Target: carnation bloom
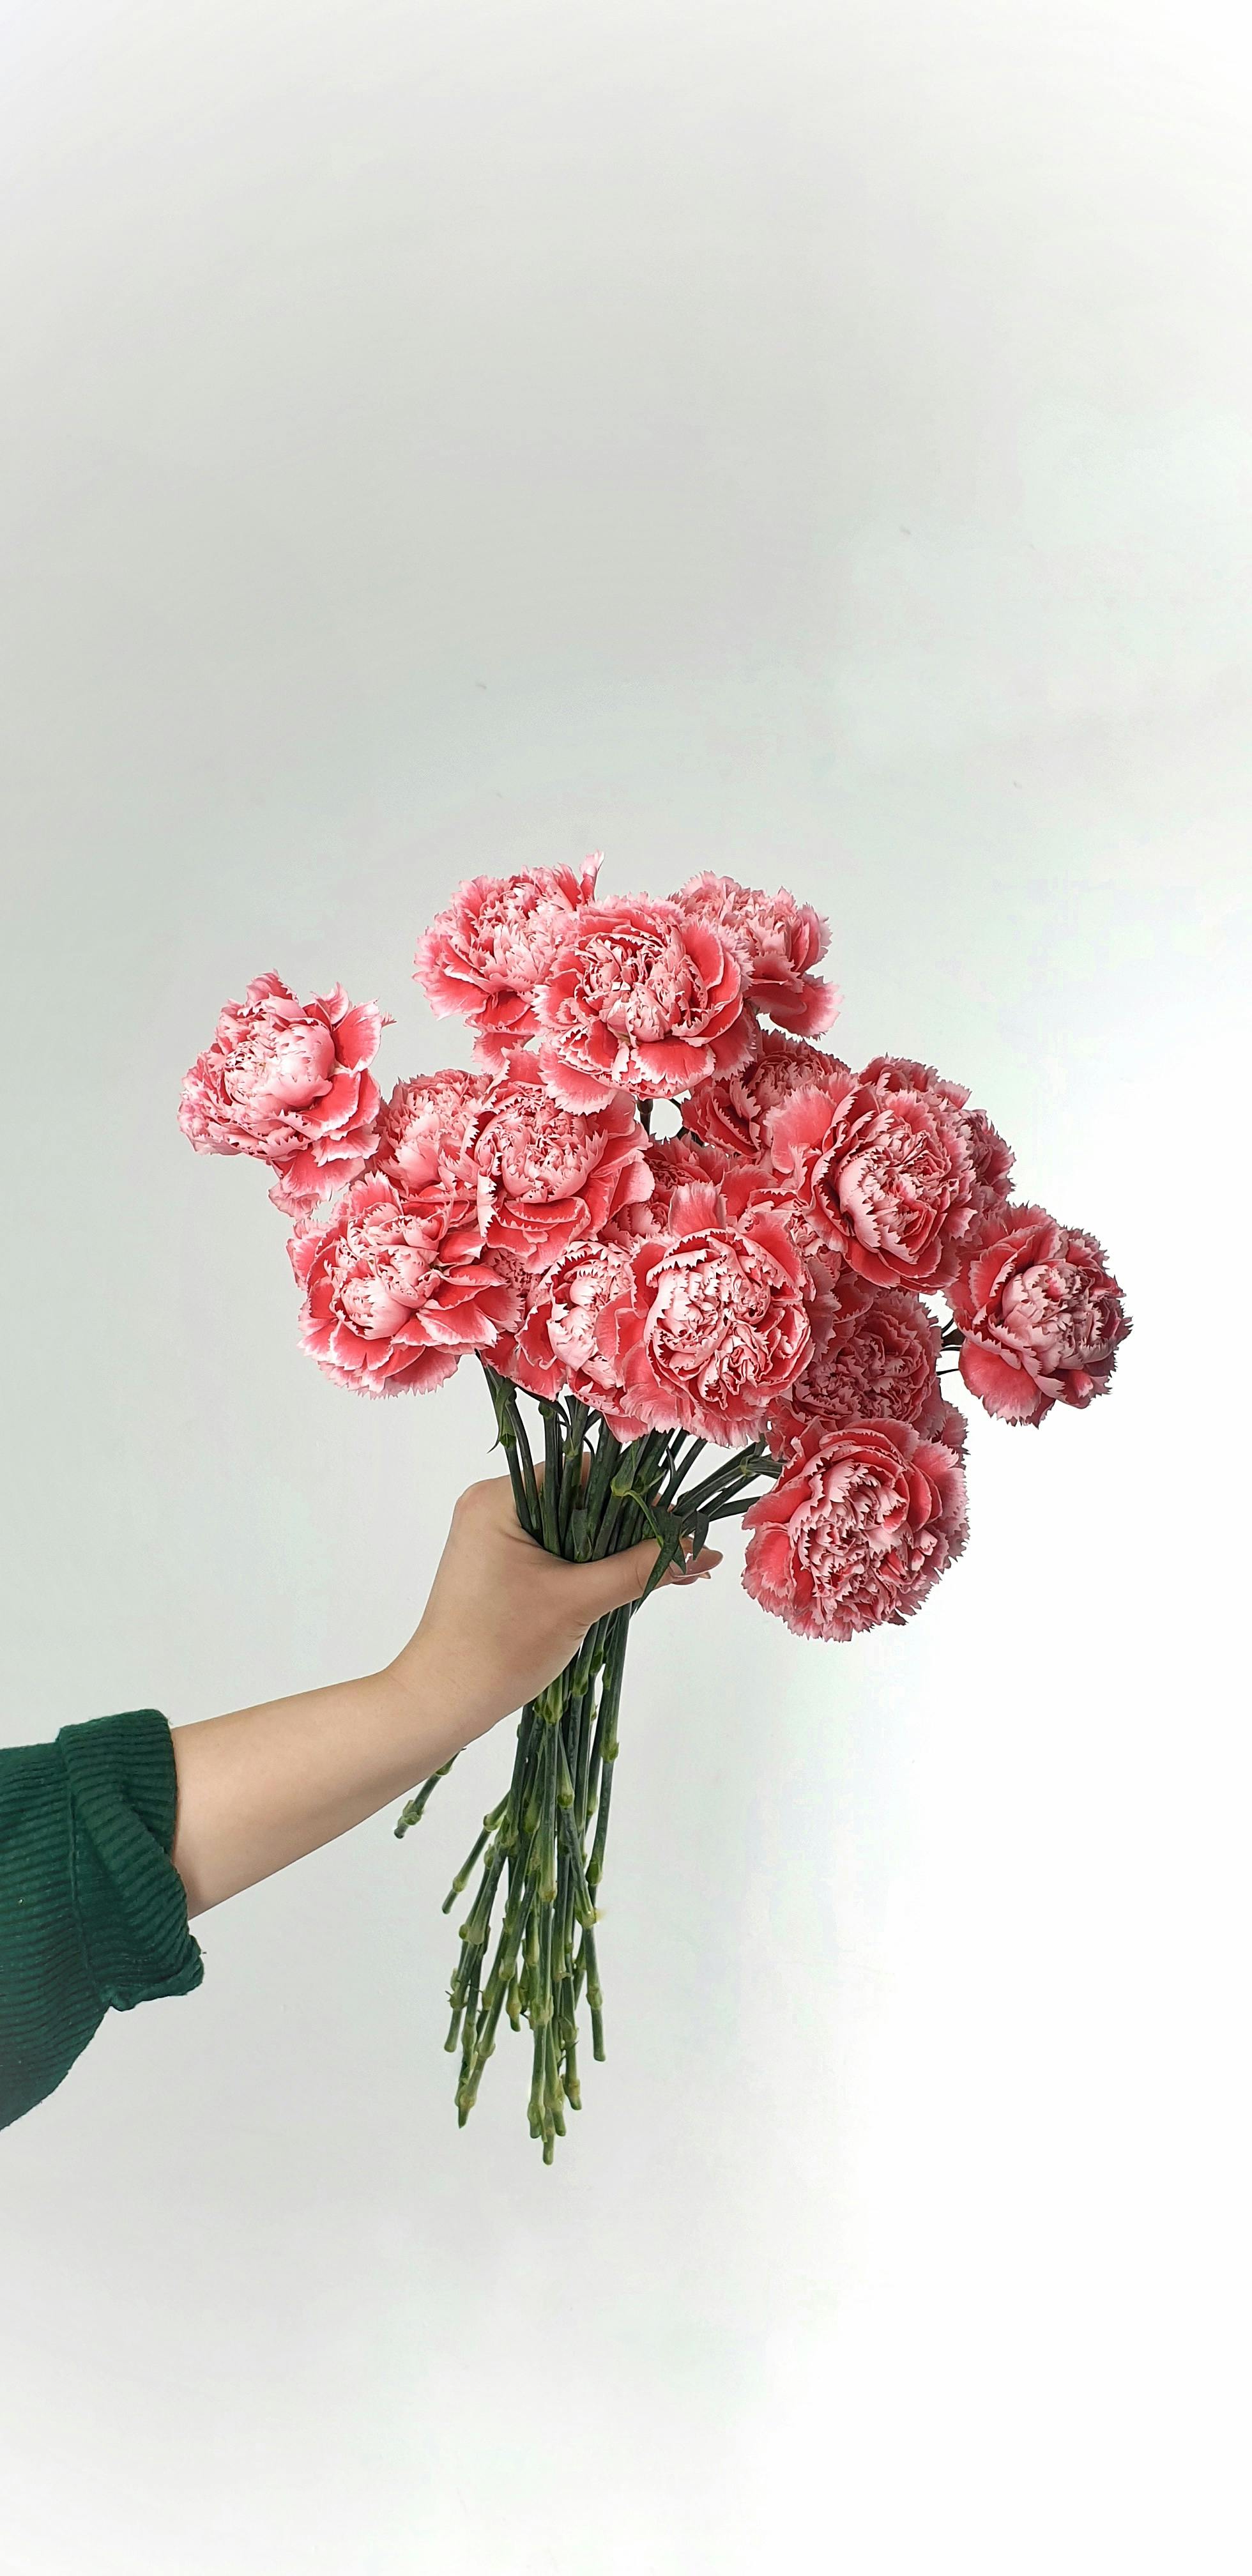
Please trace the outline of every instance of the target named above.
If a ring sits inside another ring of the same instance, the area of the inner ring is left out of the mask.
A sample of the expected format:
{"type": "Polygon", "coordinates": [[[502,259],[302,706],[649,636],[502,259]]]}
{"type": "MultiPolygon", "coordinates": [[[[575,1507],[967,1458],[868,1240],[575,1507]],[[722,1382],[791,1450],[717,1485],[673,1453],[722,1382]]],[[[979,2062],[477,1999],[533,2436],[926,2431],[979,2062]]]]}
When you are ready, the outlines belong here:
{"type": "Polygon", "coordinates": [[[771,895],[761,889],[745,887],[732,878],[705,871],[689,880],[672,899],[685,911],[732,934],[741,952],[748,1003],[783,1027],[806,1037],[820,1037],[832,1024],[842,999],[837,987],[812,973],[829,943],[829,927],[811,906],[799,904],[786,889],[771,895]]]}
{"type": "MultiPolygon", "coordinates": [[[[482,1266],[501,1280],[509,1291],[508,1310],[498,1326],[497,1339],[490,1349],[490,1366],[501,1375],[511,1377],[516,1336],[525,1318],[528,1302],[536,1289],[536,1279],[512,1253],[498,1246],[476,1246],[473,1258],[481,1257],[482,1266]]],[[[455,1232],[452,1239],[455,1247],[457,1240],[455,1232]]]]}
{"type": "Polygon", "coordinates": [[[888,1419],[912,1425],[925,1439],[941,1437],[940,1424],[955,1408],[945,1406],[937,1371],[942,1332],[918,1296],[908,1290],[871,1286],[845,1266],[833,1288],[829,1317],[807,1368],[794,1385],[775,1419],[774,1430],[795,1436],[810,1419],[835,1429],[855,1420],[888,1419]]]}
{"type": "Polygon", "coordinates": [[[742,1072],[701,1082],[682,1105],[685,1125],[692,1134],[728,1154],[758,1157],[766,1153],[770,1113],[798,1089],[824,1084],[830,1076],[848,1071],[845,1065],[802,1040],[769,1030],[761,1032],[759,1052],[742,1072]]]}
{"type": "Polygon", "coordinates": [[[878,1420],[830,1428],[814,1420],[791,1446],[781,1478],[743,1516],[750,1535],[743,1580],[750,1595],[802,1637],[840,1641],[887,1622],[900,1625],[916,1608],[965,1541],[967,1530],[964,1476],[957,1454],[943,1443],[923,1440],[909,1424],[878,1420]]]}
{"type": "Polygon", "coordinates": [[[969,1108],[969,1088],[939,1075],[936,1069],[919,1061],[883,1055],[865,1067],[862,1078],[884,1089],[916,1092],[944,1101],[960,1126],[969,1153],[972,1171],[973,1232],[998,1223],[1007,1204],[1014,1153],[981,1109],[969,1108]]]}
{"type": "Polygon", "coordinates": [[[812,1285],[812,1323],[816,1341],[819,1316],[830,1302],[830,1284],[839,1266],[839,1255],[820,1242],[807,1213],[787,1187],[776,1179],[769,1165],[730,1157],[717,1148],[684,1135],[648,1141],[647,1157],[654,1184],[651,1198],[625,1211],[618,1227],[637,1235],[675,1232],[675,1204],[680,1195],[689,1215],[694,1203],[685,1194],[694,1186],[703,1187],[707,1221],[738,1228],[751,1216],[769,1215],[782,1225],[796,1251],[803,1257],[812,1285]]]}
{"type": "Polygon", "coordinates": [[[461,1014],[478,1034],[481,1051],[497,1066],[504,1046],[535,1034],[532,989],[546,976],[576,914],[593,896],[599,859],[594,856],[578,874],[567,867],[532,869],[501,877],[477,876],[461,884],[450,906],[439,913],[418,944],[413,972],[438,1015],[461,1014]]]}
{"type": "Polygon", "coordinates": [[[375,1396],[435,1387],[451,1375],[466,1351],[490,1352],[518,1320],[517,1288],[479,1250],[467,1249],[464,1230],[406,1203],[383,1177],[370,1174],[348,1187],[329,1223],[301,1225],[288,1246],[294,1271],[306,1294],[300,1320],[302,1344],[331,1379],[375,1396]]]}
{"type": "Polygon", "coordinates": [[[945,1399],[941,1401],[933,1424],[923,1436],[946,1447],[963,1461],[968,1437],[968,1422],[961,1408],[945,1399]]]}
{"type": "Polygon", "coordinates": [[[649,1137],[646,1144],[646,1161],[652,1180],[652,1193],[626,1211],[620,1223],[635,1234],[666,1232],[669,1228],[670,1210],[675,1192],[694,1183],[711,1183],[719,1189],[729,1168],[728,1158],[717,1149],[701,1144],[685,1133],[670,1137],[649,1137]]]}
{"type": "Polygon", "coordinates": [[[635,1292],[628,1242],[600,1237],[570,1244],[547,1272],[529,1279],[526,1309],[507,1363],[507,1374],[532,1395],[551,1398],[566,1392],[602,1415],[616,1437],[629,1442],[647,1426],[627,1412],[621,1376],[618,1323],[635,1292]]]}
{"type": "Polygon", "coordinates": [[[802,1256],[773,1212],[751,1209],[739,1224],[720,1221],[717,1193],[711,1184],[694,1184],[673,1194],[668,1234],[639,1241],[631,1256],[633,1287],[630,1305],[617,1317],[618,1347],[626,1403],[649,1429],[680,1428],[725,1446],[752,1437],[806,1364],[812,1348],[810,1313],[815,1287],[802,1256]]]}
{"type": "Polygon", "coordinates": [[[554,1096],[570,1109],[591,1109],[616,1087],[646,1098],[676,1097],[710,1075],[735,1071],[749,1062],[759,1042],[756,1022],[744,1006],[741,971],[735,945],[725,933],[671,904],[638,898],[584,907],[535,997],[540,1063],[554,1096]]]}
{"type": "Polygon", "coordinates": [[[794,1246],[820,1275],[823,1296],[841,1269],[842,1256],[839,1248],[826,1241],[813,1224],[811,1211],[774,1171],[770,1162],[730,1161],[717,1186],[722,1218],[738,1224],[751,1213],[769,1213],[781,1223],[794,1246]]]}
{"type": "Polygon", "coordinates": [[[274,972],[253,978],[242,1003],[229,1001],[220,1012],[213,1044],[197,1058],[183,1081],[178,1123],[198,1152],[249,1155],[268,1162],[276,1176],[270,1195],[276,1205],[295,1215],[309,1208],[332,1189],[360,1175],[373,1149],[379,1094],[374,1078],[366,1069],[377,1050],[385,1018],[374,1002],[352,1006],[340,985],[302,1004],[274,972]]]}
{"type": "Polygon", "coordinates": [[[1013,1422],[1039,1423],[1058,1401],[1081,1409],[1107,1389],[1118,1346],[1130,1331],[1118,1287],[1099,1244],[1088,1233],[1063,1227],[1041,1208],[1020,1205],[1007,1209],[1001,1231],[985,1242],[962,1267],[949,1292],[954,1317],[965,1333],[959,1365],[964,1383],[992,1414],[1013,1422]]]}
{"type": "Polygon", "coordinates": [[[611,1091],[593,1113],[583,1115],[563,1109],[552,1098],[534,1061],[516,1058],[511,1075],[497,1083],[482,1106],[467,1158],[475,1176],[478,1225],[484,1241],[513,1253],[529,1270],[545,1268],[577,1237],[590,1237],[622,1210],[646,1201],[654,1184],[645,1154],[646,1138],[630,1094],[611,1091]]]}
{"type": "Polygon", "coordinates": [[[770,1116],[769,1133],[774,1173],[794,1190],[821,1238],[867,1280],[880,1285],[904,1284],[929,1289],[945,1286],[956,1271],[959,1243],[974,1222],[975,1169],[959,1112],[942,1095],[873,1082],[842,1069],[830,1075],[822,1090],[799,1089],[770,1116]]]}
{"type": "Polygon", "coordinates": [[[490,1075],[449,1068],[398,1082],[380,1114],[373,1166],[404,1196],[417,1200],[429,1189],[459,1188],[473,1199],[477,1176],[467,1168],[466,1157],[484,1103],[492,1089],[490,1075]]]}

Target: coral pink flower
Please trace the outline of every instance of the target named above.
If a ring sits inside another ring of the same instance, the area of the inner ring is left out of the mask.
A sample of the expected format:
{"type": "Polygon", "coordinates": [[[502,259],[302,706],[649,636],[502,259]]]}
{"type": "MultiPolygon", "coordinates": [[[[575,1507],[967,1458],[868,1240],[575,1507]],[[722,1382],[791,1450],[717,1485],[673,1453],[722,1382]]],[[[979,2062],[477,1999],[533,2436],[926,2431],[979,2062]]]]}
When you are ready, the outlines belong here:
{"type": "Polygon", "coordinates": [[[404,1196],[417,1199],[430,1189],[456,1188],[472,1200],[476,1194],[477,1178],[466,1157],[492,1084],[489,1074],[449,1068],[398,1082],[380,1114],[373,1166],[404,1196]]]}
{"type": "Polygon", "coordinates": [[[772,1031],[762,1031],[758,1057],[739,1073],[702,1082],[693,1091],[682,1107],[685,1125],[692,1134],[729,1154],[760,1158],[767,1150],[768,1122],[771,1112],[800,1088],[824,1085],[831,1076],[849,1070],[838,1060],[799,1039],[772,1031]]]}
{"type": "MultiPolygon", "coordinates": [[[[536,1291],[537,1280],[512,1253],[502,1248],[481,1246],[475,1227],[473,1258],[481,1258],[483,1267],[503,1281],[509,1290],[509,1306],[506,1318],[499,1324],[496,1342],[490,1348],[489,1365],[500,1375],[512,1376],[515,1340],[526,1315],[528,1303],[536,1291]]],[[[449,1239],[455,1250],[462,1240],[454,1227],[449,1239]]]]}
{"type": "Polygon", "coordinates": [[[676,1097],[712,1074],[734,1072],[749,1062],[759,1042],[756,1022],[744,1006],[740,966],[733,942],[717,929],[669,904],[638,898],[588,906],[579,914],[534,1001],[540,1036],[539,1060],[554,1096],[570,1109],[591,1109],[616,1087],[646,1098],[676,1097]]]}
{"type": "Polygon", "coordinates": [[[621,1371],[619,1321],[634,1296],[634,1278],[627,1241],[597,1238],[570,1244],[549,1270],[528,1282],[529,1299],[507,1366],[507,1374],[528,1392],[549,1399],[565,1391],[601,1414],[617,1437],[628,1442],[647,1427],[626,1408],[621,1371]]]}
{"type": "Polygon", "coordinates": [[[1041,1208],[1020,1205],[1006,1210],[1003,1230],[974,1253],[948,1292],[954,1316],[966,1335],[959,1359],[963,1382],[992,1414],[1013,1422],[1039,1423],[1057,1402],[1081,1408],[1107,1389],[1118,1346],[1130,1331],[1118,1287],[1099,1244],[1086,1232],[1062,1227],[1041,1208]]]}
{"type": "Polygon", "coordinates": [[[820,1236],[868,1281],[932,1289],[946,1285],[956,1271],[959,1243],[974,1222],[975,1169],[959,1112],[940,1095],[873,1082],[841,1070],[820,1090],[799,1090],[770,1115],[769,1128],[773,1165],[778,1178],[791,1186],[820,1236]]]}
{"type": "Polygon", "coordinates": [[[646,1201],[654,1185],[645,1153],[647,1140],[630,1093],[612,1091],[589,1115],[567,1111],[554,1102],[534,1061],[517,1057],[511,1075],[497,1083],[481,1109],[468,1158],[475,1174],[478,1224],[485,1243],[510,1251],[528,1270],[542,1269],[562,1254],[573,1239],[592,1236],[623,1210],[646,1201]]]}
{"type": "Polygon", "coordinates": [[[669,1230],[670,1211],[675,1191],[692,1183],[709,1182],[719,1188],[729,1168],[727,1157],[715,1148],[704,1146],[685,1134],[647,1139],[646,1158],[653,1184],[651,1195],[626,1211],[620,1223],[626,1230],[639,1234],[658,1234],[669,1230]]]}
{"type": "Polygon", "coordinates": [[[449,1377],[466,1351],[491,1352],[516,1323],[520,1304],[515,1286],[487,1259],[465,1255],[463,1230],[442,1228],[436,1215],[416,1211],[382,1177],[370,1175],[349,1186],[328,1225],[309,1222],[298,1228],[288,1247],[294,1271],[306,1294],[300,1320],[302,1345],[333,1380],[374,1396],[435,1387],[449,1377]]]}
{"type": "Polygon", "coordinates": [[[881,1055],[864,1068],[862,1079],[887,1090],[909,1090],[943,1100],[955,1116],[965,1138],[973,1173],[972,1202],[975,1214],[968,1241],[989,1226],[997,1226],[1007,1203],[1014,1153],[981,1109],[970,1109],[968,1088],[939,1075],[934,1068],[915,1060],[881,1055]]]}
{"type": "Polygon", "coordinates": [[[965,1414],[957,1405],[944,1400],[939,1407],[937,1418],[933,1426],[926,1431],[925,1437],[946,1447],[963,1461],[968,1437],[968,1426],[965,1414]]]}
{"type": "Polygon", "coordinates": [[[964,1476],[958,1457],[944,1444],[923,1441],[911,1425],[877,1420],[832,1429],[813,1421],[791,1447],[780,1481],[744,1513],[750,1536],[743,1581],[750,1595],[802,1637],[841,1641],[885,1623],[902,1624],[965,1543],[967,1528],[964,1476]]]}
{"type": "Polygon", "coordinates": [[[796,1436],[810,1419],[836,1429],[851,1421],[887,1419],[910,1424],[926,1439],[939,1438],[945,1415],[957,1409],[945,1406],[937,1371],[942,1332],[919,1298],[908,1290],[870,1286],[846,1266],[835,1283],[826,1330],[815,1336],[815,1354],[779,1409],[773,1428],[785,1435],[796,1436]]]}
{"type": "Polygon", "coordinates": [[[670,1234],[642,1240],[632,1252],[633,1292],[630,1306],[617,1317],[619,1354],[626,1404],[650,1430],[678,1427],[725,1446],[757,1434],[774,1406],[806,1365],[813,1346],[810,1313],[815,1287],[804,1261],[775,1214],[752,1210],[738,1226],[719,1221],[717,1192],[711,1184],[692,1184],[673,1195],[670,1234]]]}
{"type": "Polygon", "coordinates": [[[810,1320],[816,1345],[833,1304],[832,1283],[841,1257],[818,1239],[807,1212],[767,1165],[731,1157],[684,1134],[648,1141],[648,1161],[655,1181],[651,1198],[625,1211],[616,1229],[638,1235],[661,1235],[704,1224],[742,1228],[748,1220],[768,1215],[783,1227],[795,1251],[802,1257],[811,1285],[810,1320]],[[694,1186],[701,1194],[694,1200],[688,1195],[694,1186]]]}
{"type": "Polygon", "coordinates": [[[277,1175],[269,1196],[288,1213],[298,1214],[362,1171],[373,1149],[379,1094],[368,1067],[387,1021],[374,1002],[352,1006],[340,985],[302,1004],[272,971],[252,979],[243,1002],[228,1002],[220,1013],[213,1044],[198,1057],[183,1081],[178,1124],[198,1152],[251,1155],[268,1163],[277,1175]]]}
{"type": "Polygon", "coordinates": [[[761,889],[745,887],[732,878],[705,871],[689,880],[672,899],[685,911],[731,933],[740,947],[746,995],[751,1005],[788,1030],[809,1038],[821,1036],[834,1021],[842,998],[836,986],[820,979],[811,971],[824,955],[829,941],[829,927],[810,905],[802,905],[785,889],[771,895],[761,889]]]}
{"type": "Polygon", "coordinates": [[[497,1069],[503,1046],[534,1035],[533,988],[547,975],[578,911],[592,899],[599,862],[597,855],[577,874],[567,867],[532,869],[501,877],[478,876],[465,881],[419,942],[413,971],[438,1015],[461,1014],[478,1034],[482,1051],[497,1069]]]}
{"type": "Polygon", "coordinates": [[[827,1287],[840,1272],[842,1256],[838,1247],[827,1242],[813,1225],[811,1210],[796,1196],[789,1182],[778,1177],[769,1162],[730,1161],[717,1186],[722,1220],[740,1224],[752,1213],[769,1213],[783,1225],[794,1247],[804,1256],[811,1269],[815,1266],[827,1287]]]}

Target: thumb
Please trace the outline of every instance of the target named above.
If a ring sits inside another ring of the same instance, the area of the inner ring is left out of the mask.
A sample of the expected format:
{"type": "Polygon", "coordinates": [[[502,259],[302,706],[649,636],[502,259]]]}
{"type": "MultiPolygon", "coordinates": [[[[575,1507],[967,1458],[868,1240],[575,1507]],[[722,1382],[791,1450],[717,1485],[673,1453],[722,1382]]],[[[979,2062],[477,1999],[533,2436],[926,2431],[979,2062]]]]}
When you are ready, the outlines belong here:
{"type": "Polygon", "coordinates": [[[658,1543],[649,1537],[630,1548],[571,1570],[575,1575],[580,1588],[580,1601],[585,1604],[588,1625],[611,1610],[638,1599],[655,1567],[659,1552],[658,1543]]]}

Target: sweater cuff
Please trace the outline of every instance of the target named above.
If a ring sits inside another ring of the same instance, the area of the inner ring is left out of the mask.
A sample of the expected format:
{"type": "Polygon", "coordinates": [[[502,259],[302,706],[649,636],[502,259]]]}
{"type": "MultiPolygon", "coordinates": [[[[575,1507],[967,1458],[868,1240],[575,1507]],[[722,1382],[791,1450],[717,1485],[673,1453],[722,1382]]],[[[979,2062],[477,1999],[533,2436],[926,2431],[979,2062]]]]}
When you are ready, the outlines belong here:
{"type": "Polygon", "coordinates": [[[56,1738],[69,1777],[72,1884],[84,1953],[103,2005],[125,2010],[147,2000],[190,1992],[203,1978],[202,1952],[189,1930],[185,1889],[170,1860],[177,1805],[177,1782],[173,1747],[167,1719],[157,1710],[138,1710],[63,1727],[56,1738]]]}

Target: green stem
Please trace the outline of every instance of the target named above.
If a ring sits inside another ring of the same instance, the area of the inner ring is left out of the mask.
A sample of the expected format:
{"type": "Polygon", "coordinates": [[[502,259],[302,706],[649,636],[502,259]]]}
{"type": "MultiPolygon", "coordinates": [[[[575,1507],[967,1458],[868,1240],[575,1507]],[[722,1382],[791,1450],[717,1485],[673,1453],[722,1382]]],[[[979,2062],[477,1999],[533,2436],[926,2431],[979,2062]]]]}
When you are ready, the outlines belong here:
{"type": "Polygon", "coordinates": [[[586,1990],[593,2035],[593,2055],[597,2062],[604,2062],[605,2054],[602,2008],[603,2004],[594,1934],[589,1928],[584,1930],[580,1950],[586,1973],[586,1990]]]}
{"type": "Polygon", "coordinates": [[[721,1499],[723,1492],[761,1473],[777,1475],[780,1464],[771,1458],[763,1443],[757,1442],[736,1453],[695,1486],[687,1488],[676,1496],[674,1507],[685,1513],[710,1501],[721,1499]]]}
{"type": "Polygon", "coordinates": [[[395,1838],[401,1838],[409,1829],[420,1821],[436,1786],[448,1774],[457,1758],[456,1753],[428,1778],[416,1795],[407,1802],[401,1812],[394,1828],[395,1838]]]}
{"type": "Polygon", "coordinates": [[[586,1875],[593,1901],[602,1876],[614,1764],[618,1753],[617,1722],[628,1632],[628,1622],[624,1617],[606,1662],[601,1723],[600,1782],[594,1844],[586,1875]]]}
{"type": "Polygon", "coordinates": [[[597,1533],[612,1480],[622,1456],[622,1447],[605,1422],[601,1421],[584,1501],[590,1533],[597,1533]]]}
{"type": "MultiPolygon", "coordinates": [[[[505,2011],[515,2028],[528,2021],[533,2040],[529,2122],[547,2163],[581,2097],[578,2068],[580,2010],[585,1996],[594,2057],[604,2056],[603,2008],[595,1941],[596,1889],[603,1875],[624,1662],[632,1612],[624,1608],[595,1621],[568,1667],[519,1717],[509,1793],[488,1815],[448,1894],[448,1906],[479,1870],[477,1891],[461,1929],[461,1951],[449,1996],[453,2016],[447,2046],[461,2051],[455,2095],[458,2121],[469,2118],[505,2011]]],[[[541,1400],[544,1470],[538,1478],[516,1386],[485,1369],[520,1522],[550,1552],[581,1561],[630,1546],[649,1528],[673,1549],[677,1515],[668,1508],[703,1444],[686,1434],[643,1434],[625,1446],[577,1399],[541,1400]]],[[[730,1488],[724,1463],[712,1482],[719,1502],[730,1488]]],[[[421,1812],[432,1780],[409,1805],[421,1812]]]]}
{"type": "Polygon", "coordinates": [[[560,1413],[556,1403],[541,1399],[540,1408],[544,1429],[545,1458],[543,1483],[539,1493],[540,1525],[543,1545],[549,1553],[560,1555],[560,1512],[562,1477],[562,1445],[560,1413]]]}
{"type": "Polygon", "coordinates": [[[509,1806],[508,1795],[484,1818],[482,1829],[466,1859],[454,1879],[441,1909],[445,1913],[449,1912],[457,1897],[467,1884],[475,1863],[489,1838],[504,1817],[509,1806]]]}
{"type": "Polygon", "coordinates": [[[683,1478],[707,1445],[704,1439],[691,1435],[689,1442],[680,1437],[676,1441],[671,1471],[661,1498],[668,1504],[671,1500],[683,1478]]]}
{"type": "Polygon", "coordinates": [[[514,1386],[482,1361],[496,1415],[500,1441],[506,1455],[519,1518],[530,1535],[538,1537],[540,1528],[537,1481],[529,1442],[514,1386]]]}
{"type": "Polygon", "coordinates": [[[701,1517],[706,1526],[727,1517],[737,1517],[743,1514],[759,1496],[753,1493],[743,1492],[734,1498],[723,1502],[712,1509],[704,1512],[701,1517]]]}
{"type": "Polygon", "coordinates": [[[568,1810],[561,1808],[559,1818],[560,1830],[566,1844],[571,1880],[571,1911],[577,1914],[580,1925],[585,1929],[593,1925],[596,1918],[596,1910],[585,1871],[581,1846],[576,1826],[568,1810]]]}
{"type": "Polygon", "coordinates": [[[585,1432],[590,1410],[581,1400],[570,1399],[565,1429],[559,1510],[560,1552],[567,1557],[578,1552],[571,1544],[573,1516],[582,1501],[585,1432]]]}

